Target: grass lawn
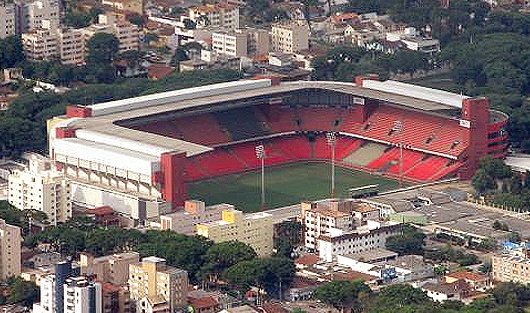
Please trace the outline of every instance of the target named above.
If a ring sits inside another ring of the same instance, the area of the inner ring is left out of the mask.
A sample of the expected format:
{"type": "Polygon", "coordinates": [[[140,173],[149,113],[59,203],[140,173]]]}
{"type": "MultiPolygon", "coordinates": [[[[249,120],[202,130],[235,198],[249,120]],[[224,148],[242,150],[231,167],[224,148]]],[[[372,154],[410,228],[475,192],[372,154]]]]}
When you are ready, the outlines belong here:
{"type": "MultiPolygon", "coordinates": [[[[330,165],[321,163],[299,163],[265,169],[265,176],[266,196],[268,208],[273,208],[298,203],[304,200],[316,200],[329,197],[330,193],[330,165]]],[[[214,178],[188,184],[188,191],[190,198],[205,201],[208,205],[220,203],[229,203],[234,205],[239,209],[246,212],[254,212],[260,209],[261,172],[257,171],[214,178]]],[[[392,189],[398,187],[399,183],[395,181],[362,172],[336,167],[336,197],[348,196],[347,189],[372,184],[379,184],[381,191],[392,189]]]]}

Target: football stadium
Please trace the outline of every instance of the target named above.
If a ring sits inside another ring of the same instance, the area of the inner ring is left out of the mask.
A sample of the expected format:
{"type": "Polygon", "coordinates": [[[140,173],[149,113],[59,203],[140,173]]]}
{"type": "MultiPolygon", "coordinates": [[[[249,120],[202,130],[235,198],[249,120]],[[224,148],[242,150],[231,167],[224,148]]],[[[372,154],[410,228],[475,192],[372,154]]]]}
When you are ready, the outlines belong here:
{"type": "MultiPolygon", "coordinates": [[[[69,105],[66,115],[49,121],[49,151],[59,168],[74,181],[72,198],[77,205],[91,207],[104,204],[139,221],[176,208],[189,198],[188,187],[194,190],[193,196],[223,193],[222,187],[231,187],[227,193],[251,193],[238,178],[248,175],[255,185],[260,185],[257,179],[262,163],[276,180],[267,180],[268,188],[276,187],[279,193],[290,189],[282,186],[282,176],[293,176],[292,172],[303,164],[316,168],[314,176],[301,176],[301,180],[310,182],[319,189],[329,182],[329,165],[332,158],[337,166],[338,192],[366,184],[378,183],[387,188],[398,186],[397,181],[408,183],[425,183],[447,178],[470,179],[481,158],[487,155],[497,158],[506,157],[508,140],[505,128],[508,118],[504,113],[490,110],[488,98],[466,96],[394,81],[379,81],[376,76],[357,77],[353,83],[318,81],[281,82],[273,78],[261,78],[216,84],[84,106],[69,105]],[[347,177],[357,175],[364,178],[350,181],[347,177]]],[[[251,187],[256,203],[260,192],[251,187]]],[[[309,199],[313,195],[301,193],[309,199]]],[[[324,190],[329,196],[329,186],[324,190]]]]}

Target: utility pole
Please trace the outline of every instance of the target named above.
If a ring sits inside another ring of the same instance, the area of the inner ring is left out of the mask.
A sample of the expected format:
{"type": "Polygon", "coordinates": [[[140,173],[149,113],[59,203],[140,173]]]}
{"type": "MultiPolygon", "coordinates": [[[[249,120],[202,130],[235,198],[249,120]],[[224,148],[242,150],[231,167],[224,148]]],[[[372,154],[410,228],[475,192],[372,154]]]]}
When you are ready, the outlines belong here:
{"type": "Polygon", "coordinates": [[[265,148],[263,145],[259,145],[255,147],[255,150],[257,159],[261,160],[261,205],[262,209],[264,209],[266,205],[265,198],[265,172],[264,174],[265,168],[265,156],[266,158],[265,152],[265,148]]]}
{"type": "Polygon", "coordinates": [[[336,137],[336,133],[334,132],[327,132],[326,135],[327,144],[331,147],[331,198],[335,198],[335,157],[336,137]]]}
{"type": "Polygon", "coordinates": [[[400,134],[400,140],[399,144],[400,152],[399,171],[400,181],[400,187],[403,187],[403,151],[404,141],[403,136],[404,134],[403,127],[404,129],[403,122],[398,120],[394,122],[394,131],[399,132],[400,134]]]}

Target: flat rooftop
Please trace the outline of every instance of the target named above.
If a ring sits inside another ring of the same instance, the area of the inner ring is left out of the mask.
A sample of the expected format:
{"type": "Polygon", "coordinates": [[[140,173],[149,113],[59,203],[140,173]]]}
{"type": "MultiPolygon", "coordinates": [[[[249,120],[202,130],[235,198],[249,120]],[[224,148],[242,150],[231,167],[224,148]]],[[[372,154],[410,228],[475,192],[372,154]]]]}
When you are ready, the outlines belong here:
{"type": "Polygon", "coordinates": [[[442,191],[426,187],[388,193],[382,196],[373,197],[365,199],[370,203],[381,203],[393,206],[396,211],[413,214],[421,214],[427,217],[427,223],[426,228],[432,229],[440,227],[466,233],[470,233],[485,237],[493,237],[499,239],[507,237],[510,233],[493,229],[493,223],[496,221],[507,224],[510,230],[518,232],[524,238],[530,238],[530,220],[516,218],[514,212],[504,211],[497,209],[484,207],[465,201],[460,198],[451,200],[451,195],[456,192],[453,188],[442,191]],[[430,205],[421,201],[417,201],[418,197],[431,195],[439,198],[441,194],[446,194],[450,200],[435,204],[430,205]],[[392,203],[400,203],[396,207],[392,203]]]}

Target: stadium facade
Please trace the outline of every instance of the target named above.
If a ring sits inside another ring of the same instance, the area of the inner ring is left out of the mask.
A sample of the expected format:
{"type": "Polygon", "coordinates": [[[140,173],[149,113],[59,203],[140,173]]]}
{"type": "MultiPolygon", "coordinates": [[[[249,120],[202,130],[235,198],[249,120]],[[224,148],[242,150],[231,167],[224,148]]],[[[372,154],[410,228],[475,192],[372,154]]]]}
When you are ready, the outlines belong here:
{"type": "Polygon", "coordinates": [[[482,157],[489,155],[500,159],[507,155],[508,138],[505,129],[508,118],[504,113],[490,110],[488,98],[466,96],[394,81],[379,81],[376,76],[357,77],[353,83],[315,81],[283,82],[268,78],[230,82],[173,91],[85,106],[68,106],[66,115],[49,120],[49,151],[58,168],[72,180],[72,198],[77,205],[87,206],[110,205],[116,210],[139,221],[173,210],[187,199],[186,183],[216,176],[254,170],[261,164],[254,153],[256,145],[264,145],[267,166],[308,160],[329,161],[331,150],[326,141],[326,133],[336,133],[335,149],[337,163],[343,166],[415,182],[425,182],[451,177],[470,178],[482,157]]]}

